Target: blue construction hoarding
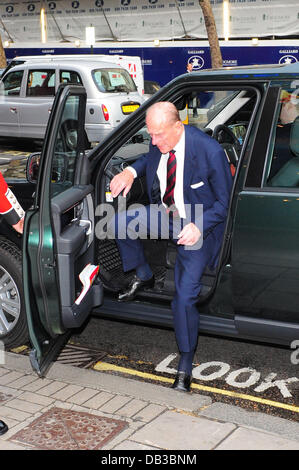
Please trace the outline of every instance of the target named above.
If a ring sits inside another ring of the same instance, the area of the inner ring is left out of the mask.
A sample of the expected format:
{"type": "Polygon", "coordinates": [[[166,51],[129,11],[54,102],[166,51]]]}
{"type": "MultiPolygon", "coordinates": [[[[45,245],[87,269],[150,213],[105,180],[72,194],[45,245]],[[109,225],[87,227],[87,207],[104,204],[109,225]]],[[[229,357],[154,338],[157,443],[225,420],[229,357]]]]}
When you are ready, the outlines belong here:
{"type": "MultiPolygon", "coordinates": [[[[154,80],[163,85],[175,77],[186,72],[187,63],[191,62],[193,66],[193,70],[199,70],[211,67],[211,62],[210,49],[206,40],[205,46],[200,45],[198,46],[194,45],[195,41],[189,43],[176,41],[176,44],[170,46],[146,47],[136,44],[132,44],[128,47],[122,47],[120,43],[117,47],[94,47],[93,54],[115,54],[141,57],[144,70],[144,78],[147,80],[154,80]]],[[[274,64],[299,61],[299,41],[294,39],[294,45],[282,45],[283,41],[268,41],[269,45],[247,45],[251,42],[246,40],[247,46],[240,41],[235,46],[233,41],[229,41],[231,45],[221,46],[222,57],[224,66],[239,66],[261,64],[274,64]]],[[[90,48],[75,48],[65,47],[61,46],[47,49],[43,48],[16,48],[12,47],[6,50],[6,55],[9,60],[18,55],[33,55],[82,53],[87,54],[90,52],[90,48]]]]}

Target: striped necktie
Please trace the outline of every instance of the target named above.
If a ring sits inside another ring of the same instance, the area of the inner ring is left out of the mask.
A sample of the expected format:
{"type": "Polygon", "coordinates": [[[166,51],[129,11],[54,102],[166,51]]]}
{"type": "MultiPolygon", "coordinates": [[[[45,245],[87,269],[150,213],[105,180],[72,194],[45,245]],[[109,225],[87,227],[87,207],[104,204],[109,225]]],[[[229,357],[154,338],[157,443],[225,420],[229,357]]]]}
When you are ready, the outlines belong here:
{"type": "Polygon", "coordinates": [[[176,165],[177,167],[176,161],[175,152],[176,151],[173,150],[169,151],[169,155],[167,163],[167,185],[165,193],[163,197],[163,202],[169,207],[170,207],[175,204],[174,203],[174,191],[176,179],[176,165]]]}

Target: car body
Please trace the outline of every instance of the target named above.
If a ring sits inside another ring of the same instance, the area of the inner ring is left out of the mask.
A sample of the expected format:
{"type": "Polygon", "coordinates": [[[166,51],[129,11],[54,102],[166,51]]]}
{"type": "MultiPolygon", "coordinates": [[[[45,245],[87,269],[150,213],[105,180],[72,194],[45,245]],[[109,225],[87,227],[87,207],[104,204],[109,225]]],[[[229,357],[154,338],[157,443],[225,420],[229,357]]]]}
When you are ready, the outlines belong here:
{"type": "MultiPolygon", "coordinates": [[[[59,85],[63,83],[71,83],[83,85],[87,93],[87,102],[85,124],[85,138],[88,143],[101,141],[133,110],[137,109],[144,100],[138,93],[134,82],[129,73],[123,68],[108,62],[62,59],[49,62],[46,58],[32,61],[27,61],[8,70],[0,82],[1,99],[0,104],[0,136],[40,139],[44,137],[55,94],[59,85]]],[[[70,120],[67,124],[70,134],[66,136],[71,146],[74,133],[73,124],[70,120]]]]}
{"type": "Polygon", "coordinates": [[[145,124],[145,112],[152,103],[165,100],[175,103],[184,122],[198,127],[219,141],[231,166],[233,183],[225,233],[216,271],[206,270],[202,279],[202,288],[198,301],[200,332],[287,345],[299,336],[298,278],[299,274],[299,178],[296,170],[299,154],[299,120],[296,113],[287,128],[282,127],[282,108],[290,103],[298,110],[299,63],[290,65],[207,70],[178,77],[160,90],[122,123],[104,141],[87,153],[84,149],[84,125],[86,93],[83,87],[68,86],[58,89],[41,156],[31,156],[28,161],[27,176],[31,182],[14,179],[16,169],[8,169],[4,176],[10,176],[13,190],[27,210],[22,244],[23,260],[23,285],[11,258],[20,259],[21,239],[10,230],[9,246],[3,222],[1,226],[0,265],[11,276],[10,301],[19,296],[18,313],[5,316],[6,332],[2,326],[2,339],[10,346],[25,340],[27,324],[32,347],[31,364],[41,376],[73,329],[81,326],[90,313],[104,317],[167,326],[172,326],[171,300],[174,292],[173,274],[176,252],[174,245],[167,240],[144,240],[145,251],[155,274],[155,287],[138,292],[136,300],[120,304],[117,300],[112,281],[127,282],[131,274],[123,272],[115,240],[107,238],[106,225],[113,212],[135,204],[148,203],[144,178],[136,178],[128,196],[112,199],[109,186],[112,177],[148,151],[150,140],[145,124]],[[80,305],[75,303],[81,290],[79,275],[88,263],[100,266],[99,276],[80,305]],[[79,138],[74,149],[63,148],[63,124],[71,102],[79,138]],[[36,157],[39,161],[37,185],[33,183],[36,157]]]}

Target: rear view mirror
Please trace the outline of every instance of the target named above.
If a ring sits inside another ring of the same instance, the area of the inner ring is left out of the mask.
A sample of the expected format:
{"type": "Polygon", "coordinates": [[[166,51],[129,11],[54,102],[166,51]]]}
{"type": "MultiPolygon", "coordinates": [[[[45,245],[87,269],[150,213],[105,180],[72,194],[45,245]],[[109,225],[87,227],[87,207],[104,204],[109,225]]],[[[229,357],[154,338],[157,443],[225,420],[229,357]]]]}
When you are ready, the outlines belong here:
{"type": "Polygon", "coordinates": [[[35,152],[37,153],[33,153],[28,157],[26,169],[26,177],[28,182],[33,183],[37,183],[39,169],[39,165],[41,153],[39,152],[35,152]]]}
{"type": "Polygon", "coordinates": [[[185,109],[188,101],[188,97],[184,95],[181,98],[174,102],[175,105],[179,112],[185,109]]]}

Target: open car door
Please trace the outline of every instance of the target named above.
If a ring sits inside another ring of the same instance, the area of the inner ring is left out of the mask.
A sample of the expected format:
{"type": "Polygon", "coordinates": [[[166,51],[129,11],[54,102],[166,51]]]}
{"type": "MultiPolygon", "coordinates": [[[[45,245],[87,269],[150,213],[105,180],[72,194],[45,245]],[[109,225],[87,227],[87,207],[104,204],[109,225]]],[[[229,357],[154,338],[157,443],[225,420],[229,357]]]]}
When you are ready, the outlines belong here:
{"type": "MultiPolygon", "coordinates": [[[[97,267],[92,264],[94,257],[94,211],[93,186],[89,184],[90,176],[88,157],[84,154],[84,121],[86,102],[86,92],[82,86],[66,86],[59,89],[55,99],[47,129],[42,152],[38,162],[38,178],[34,206],[26,213],[24,230],[23,251],[23,274],[25,303],[29,333],[32,346],[30,358],[33,369],[40,375],[44,375],[48,366],[69,338],[71,329],[81,326],[94,306],[100,305],[102,301],[102,285],[97,279],[97,267]]],[[[27,175],[31,171],[35,162],[29,159],[31,170],[27,169],[27,175]]]]}

